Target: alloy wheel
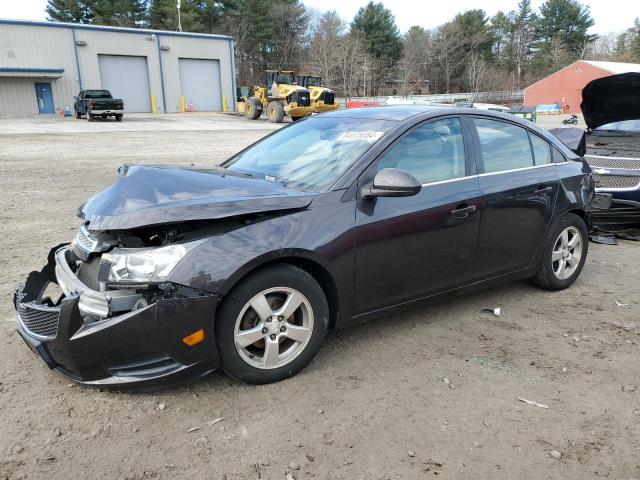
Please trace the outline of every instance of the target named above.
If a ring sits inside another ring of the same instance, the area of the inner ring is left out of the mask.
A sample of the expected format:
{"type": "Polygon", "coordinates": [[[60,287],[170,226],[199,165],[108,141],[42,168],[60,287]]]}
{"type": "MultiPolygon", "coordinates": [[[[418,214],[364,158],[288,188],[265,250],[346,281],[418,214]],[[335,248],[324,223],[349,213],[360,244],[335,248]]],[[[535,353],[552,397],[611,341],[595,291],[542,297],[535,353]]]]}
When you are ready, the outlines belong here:
{"type": "Polygon", "coordinates": [[[264,369],[276,369],[288,364],[303,352],[312,336],[314,319],[313,311],[310,303],[304,295],[295,289],[287,287],[276,287],[261,291],[249,300],[243,308],[237,318],[234,329],[234,339],[236,350],[242,359],[248,364],[254,367],[264,369]]]}
{"type": "Polygon", "coordinates": [[[562,231],[555,242],[551,257],[552,267],[554,275],[561,280],[565,280],[571,277],[579,266],[582,257],[583,245],[582,235],[579,229],[573,226],[569,226],[562,231]]]}

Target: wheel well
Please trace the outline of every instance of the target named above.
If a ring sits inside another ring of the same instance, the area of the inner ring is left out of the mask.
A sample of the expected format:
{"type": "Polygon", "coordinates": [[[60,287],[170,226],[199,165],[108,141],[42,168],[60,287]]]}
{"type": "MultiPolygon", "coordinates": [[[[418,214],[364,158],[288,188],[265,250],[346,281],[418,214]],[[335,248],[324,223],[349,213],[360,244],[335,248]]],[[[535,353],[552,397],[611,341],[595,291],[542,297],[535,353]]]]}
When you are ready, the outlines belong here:
{"type": "Polygon", "coordinates": [[[264,268],[279,264],[288,264],[300,268],[312,276],[318,282],[324,293],[327,299],[330,317],[329,320],[329,329],[333,330],[336,324],[339,310],[337,288],[333,279],[329,272],[317,262],[301,257],[285,257],[272,260],[262,264],[247,273],[234,284],[234,286],[240,283],[247,276],[256,272],[264,268]]]}
{"type": "Polygon", "coordinates": [[[585,211],[580,209],[573,209],[566,213],[572,213],[582,218],[587,226],[587,228],[590,228],[590,225],[589,220],[585,211]]]}

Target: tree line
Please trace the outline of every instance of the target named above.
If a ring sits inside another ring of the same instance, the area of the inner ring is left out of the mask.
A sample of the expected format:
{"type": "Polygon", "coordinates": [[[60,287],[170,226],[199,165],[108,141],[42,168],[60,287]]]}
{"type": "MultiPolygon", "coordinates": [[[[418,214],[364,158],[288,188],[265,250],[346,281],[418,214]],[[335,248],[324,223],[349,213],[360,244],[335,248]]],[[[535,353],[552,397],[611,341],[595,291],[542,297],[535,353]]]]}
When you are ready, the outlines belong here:
{"type": "MultiPolygon", "coordinates": [[[[368,2],[349,22],[333,11],[318,12],[307,7],[299,0],[181,0],[180,21],[183,31],[226,34],[234,37],[238,86],[262,82],[265,69],[280,69],[321,75],[326,84],[345,96],[389,94],[445,93],[520,89],[578,59],[630,62],[640,62],[640,19],[636,18],[627,30],[600,36],[588,33],[594,22],[588,8],[576,0],[546,0],[536,11],[529,0],[520,0],[513,11],[497,13],[490,18],[482,8],[461,12],[444,24],[428,30],[417,24],[401,35],[392,13],[381,3],[368,2]]],[[[178,11],[175,0],[48,0],[46,10],[49,20],[77,23],[166,30],[178,30],[178,11]]]]}

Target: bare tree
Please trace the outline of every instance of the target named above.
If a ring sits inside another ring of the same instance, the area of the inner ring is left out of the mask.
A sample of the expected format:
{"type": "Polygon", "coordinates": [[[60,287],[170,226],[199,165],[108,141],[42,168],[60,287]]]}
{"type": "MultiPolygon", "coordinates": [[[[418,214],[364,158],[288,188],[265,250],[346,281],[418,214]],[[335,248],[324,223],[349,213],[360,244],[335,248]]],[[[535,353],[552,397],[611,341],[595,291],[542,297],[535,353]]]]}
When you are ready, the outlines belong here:
{"type": "Polygon", "coordinates": [[[360,81],[362,79],[365,66],[366,52],[363,44],[357,35],[351,33],[343,36],[340,41],[339,47],[337,51],[336,73],[342,82],[342,95],[349,97],[356,93],[361,84],[360,81]]]}
{"type": "Polygon", "coordinates": [[[404,88],[404,94],[413,93],[421,89],[426,85],[429,78],[429,67],[433,52],[432,51],[431,33],[418,26],[414,26],[409,29],[404,38],[403,57],[402,65],[404,88]]]}
{"type": "Polygon", "coordinates": [[[311,45],[309,53],[309,64],[323,77],[324,81],[327,85],[331,85],[337,80],[339,67],[339,58],[342,54],[340,50],[344,42],[344,38],[346,29],[346,24],[336,11],[326,11],[318,18],[313,27],[311,45]]]}
{"type": "Polygon", "coordinates": [[[609,61],[615,60],[616,56],[616,44],[619,34],[612,32],[605,35],[599,36],[590,46],[588,52],[585,56],[592,60],[609,61]]]}
{"type": "Polygon", "coordinates": [[[469,55],[467,62],[467,75],[469,84],[470,92],[474,94],[473,102],[475,102],[478,93],[481,89],[482,82],[483,82],[486,69],[486,62],[480,53],[474,52],[469,55]]]}
{"type": "Polygon", "coordinates": [[[436,49],[435,55],[444,77],[446,93],[450,93],[450,88],[452,75],[456,72],[463,61],[465,56],[464,46],[461,33],[457,25],[453,23],[448,23],[438,28],[437,32],[436,49]]]}

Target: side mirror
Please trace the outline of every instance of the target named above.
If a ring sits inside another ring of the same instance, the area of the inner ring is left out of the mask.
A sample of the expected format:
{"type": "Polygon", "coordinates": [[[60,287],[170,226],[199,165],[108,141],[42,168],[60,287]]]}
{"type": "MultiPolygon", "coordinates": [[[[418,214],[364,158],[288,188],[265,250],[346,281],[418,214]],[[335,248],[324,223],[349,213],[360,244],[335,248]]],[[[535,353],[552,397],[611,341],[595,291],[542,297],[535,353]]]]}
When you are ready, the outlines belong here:
{"type": "Polygon", "coordinates": [[[372,185],[362,190],[362,198],[373,197],[404,197],[413,196],[417,194],[421,191],[422,185],[415,177],[405,170],[393,168],[386,168],[381,170],[375,175],[372,185]]]}

